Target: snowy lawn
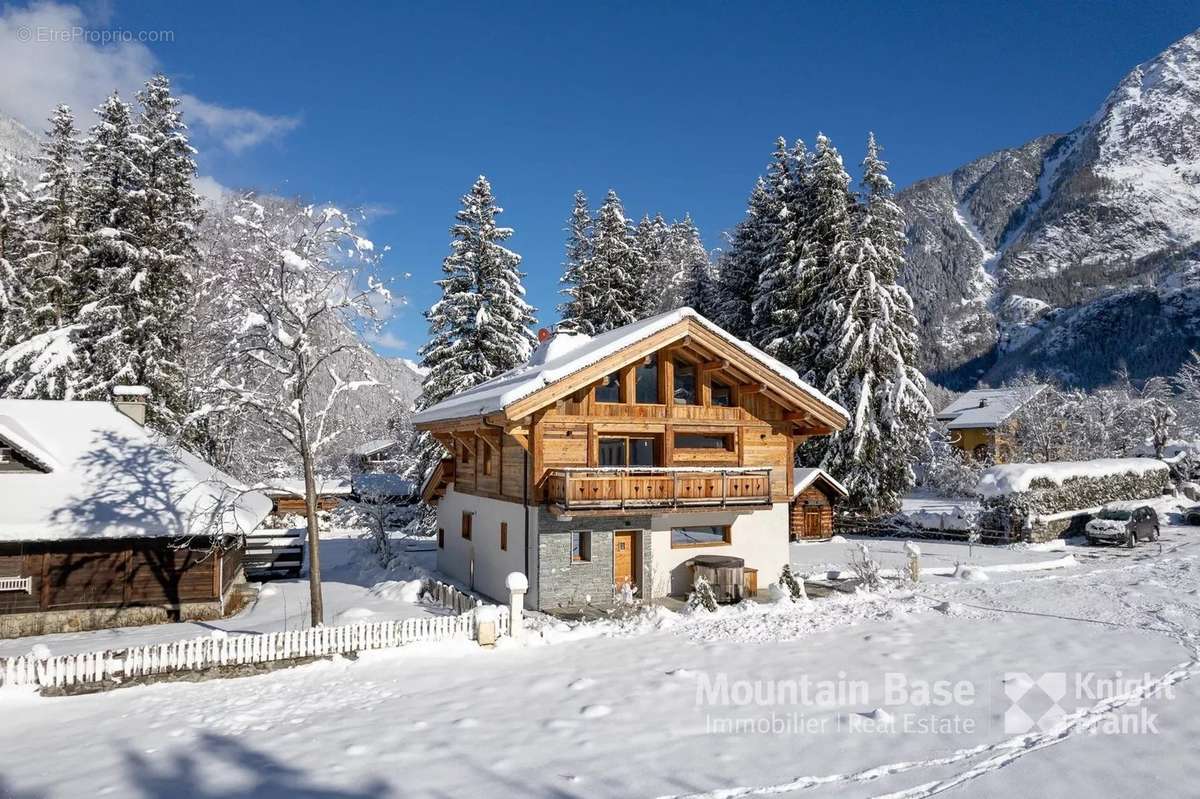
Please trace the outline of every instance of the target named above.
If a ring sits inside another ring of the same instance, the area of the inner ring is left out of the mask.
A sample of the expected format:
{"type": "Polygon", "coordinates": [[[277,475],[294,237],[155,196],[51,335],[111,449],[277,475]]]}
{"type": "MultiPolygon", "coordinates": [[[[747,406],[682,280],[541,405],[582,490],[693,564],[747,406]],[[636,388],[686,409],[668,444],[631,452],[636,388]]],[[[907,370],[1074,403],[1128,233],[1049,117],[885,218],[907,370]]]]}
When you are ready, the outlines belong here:
{"type": "MultiPolygon", "coordinates": [[[[544,638],[487,651],[467,643],[419,645],[244,679],[139,687],[82,697],[50,699],[19,691],[0,692],[0,796],[23,799],[101,795],[195,799],[246,797],[349,799],[386,796],[601,797],[816,795],[821,796],[1188,796],[1200,782],[1200,761],[1188,755],[1200,733],[1200,656],[1195,648],[1200,629],[1200,528],[1164,529],[1164,547],[1100,550],[1071,569],[1013,574],[985,584],[942,579],[878,596],[841,596],[804,606],[754,605],[691,617],[656,609],[631,619],[573,625],[543,621],[544,638]],[[1019,706],[1044,727],[1006,731],[1005,675],[1011,672],[1066,674],[1061,716],[1035,690],[1019,706]],[[920,688],[942,680],[958,694],[948,703],[927,703],[920,688]],[[722,683],[735,700],[747,685],[763,702],[720,704],[722,683]],[[765,692],[807,678],[808,695],[765,692]],[[822,694],[822,686],[861,686],[866,695],[822,694]],[[1148,724],[1140,734],[1114,734],[1117,725],[1148,724]],[[1133,684],[1104,684],[1119,674],[1133,684]]],[[[987,548],[990,562],[1062,555],[987,548]]]]}
{"type": "MultiPolygon", "coordinates": [[[[358,530],[333,530],[321,541],[324,613],[327,624],[345,624],[360,621],[382,621],[445,613],[442,609],[414,602],[414,587],[403,582],[419,577],[420,569],[433,570],[434,552],[404,552],[403,542],[397,541],[397,549],[409,566],[384,572],[366,551],[358,530]]],[[[121,648],[198,637],[215,630],[224,630],[233,634],[271,632],[308,627],[310,622],[309,584],[306,577],[300,579],[272,580],[262,584],[257,598],[242,612],[228,619],[131,627],[0,640],[0,657],[26,655],[35,644],[45,646],[55,655],[121,648]]]]}

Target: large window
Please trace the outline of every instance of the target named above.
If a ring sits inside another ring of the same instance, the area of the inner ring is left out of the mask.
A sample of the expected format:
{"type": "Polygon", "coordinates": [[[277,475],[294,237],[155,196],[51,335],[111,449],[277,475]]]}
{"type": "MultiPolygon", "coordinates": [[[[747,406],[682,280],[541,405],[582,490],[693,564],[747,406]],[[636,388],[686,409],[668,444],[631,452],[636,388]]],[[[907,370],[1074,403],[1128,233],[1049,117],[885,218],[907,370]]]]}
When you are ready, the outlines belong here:
{"type": "Polygon", "coordinates": [[[675,449],[699,449],[722,450],[730,452],[734,451],[733,435],[724,433],[675,433],[674,445],[675,449]]]}
{"type": "Polygon", "coordinates": [[[620,373],[614,372],[606,377],[601,384],[596,387],[595,392],[595,400],[598,402],[611,403],[618,403],[621,401],[620,392],[620,373]]]}
{"type": "Polygon", "coordinates": [[[571,561],[574,563],[591,561],[591,532],[587,531],[575,531],[571,533],[571,561]]]}
{"type": "Polygon", "coordinates": [[[730,544],[731,540],[730,526],[688,526],[686,527],[676,527],[671,529],[671,548],[718,546],[730,544]]]}
{"type": "Polygon", "coordinates": [[[696,376],[696,366],[677,360],[674,363],[674,385],[673,396],[675,405],[693,405],[698,403],[696,376]]]}
{"type": "Polygon", "coordinates": [[[655,439],[651,438],[617,437],[606,437],[599,440],[599,465],[603,467],[644,466],[650,467],[656,465],[655,439]]]}
{"type": "Polygon", "coordinates": [[[652,404],[659,403],[658,378],[659,363],[657,353],[648,356],[636,366],[635,377],[635,402],[643,404],[652,404]]]}
{"type": "Polygon", "coordinates": [[[710,401],[712,406],[728,407],[732,406],[732,390],[730,386],[713,379],[711,383],[710,401]]]}

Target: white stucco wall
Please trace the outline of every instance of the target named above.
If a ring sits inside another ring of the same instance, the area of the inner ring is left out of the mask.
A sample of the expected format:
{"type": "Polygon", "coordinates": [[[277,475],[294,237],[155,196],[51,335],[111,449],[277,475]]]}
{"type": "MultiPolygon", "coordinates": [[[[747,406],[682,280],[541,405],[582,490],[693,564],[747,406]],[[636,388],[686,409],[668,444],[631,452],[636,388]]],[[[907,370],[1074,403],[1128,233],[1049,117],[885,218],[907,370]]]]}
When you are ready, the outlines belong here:
{"type": "MultiPolygon", "coordinates": [[[[447,576],[498,602],[506,603],[509,597],[504,578],[513,571],[525,573],[525,508],[522,504],[457,493],[451,484],[438,504],[438,525],[444,532],[445,547],[437,550],[437,569],[447,576]],[[461,538],[462,516],[463,511],[474,513],[471,540],[461,538]],[[500,526],[503,521],[508,523],[508,550],[500,550],[500,526]],[[475,563],[472,583],[472,559],[475,563]]],[[[529,537],[533,544],[530,554],[530,589],[527,595],[527,604],[536,596],[537,516],[535,507],[529,511],[529,537]]]]}
{"type": "Polygon", "coordinates": [[[777,582],[782,568],[789,561],[788,528],[788,503],[780,502],[769,508],[748,513],[704,512],[651,516],[651,588],[649,599],[672,594],[682,594],[691,590],[689,570],[679,566],[692,558],[701,555],[733,556],[744,559],[746,567],[758,569],[758,590],[765,590],[770,583],[777,582]],[[694,525],[731,525],[731,543],[727,545],[673,549],[670,544],[670,528],[694,525]]]}

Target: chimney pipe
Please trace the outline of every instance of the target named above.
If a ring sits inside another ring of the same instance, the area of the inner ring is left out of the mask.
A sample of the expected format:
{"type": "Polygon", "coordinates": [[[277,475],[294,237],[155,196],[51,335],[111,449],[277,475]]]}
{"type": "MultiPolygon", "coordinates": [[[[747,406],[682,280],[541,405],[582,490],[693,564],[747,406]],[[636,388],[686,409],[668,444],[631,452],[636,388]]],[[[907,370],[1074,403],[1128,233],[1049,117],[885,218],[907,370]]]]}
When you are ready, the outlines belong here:
{"type": "Polygon", "coordinates": [[[135,421],[144,427],[146,418],[146,404],[151,394],[150,389],[144,386],[134,386],[120,385],[113,387],[111,391],[113,404],[119,411],[135,421]]]}

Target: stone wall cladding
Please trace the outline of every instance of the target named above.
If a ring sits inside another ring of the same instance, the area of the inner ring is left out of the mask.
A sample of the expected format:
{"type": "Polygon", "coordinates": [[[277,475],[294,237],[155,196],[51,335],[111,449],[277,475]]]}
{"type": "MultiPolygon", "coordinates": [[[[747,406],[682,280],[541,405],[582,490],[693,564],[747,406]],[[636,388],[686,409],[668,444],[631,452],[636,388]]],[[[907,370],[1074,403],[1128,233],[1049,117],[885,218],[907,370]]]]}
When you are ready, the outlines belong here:
{"type": "Polygon", "coordinates": [[[222,603],[218,602],[184,603],[178,609],[155,606],[144,606],[120,608],[100,608],[50,611],[5,615],[0,615],[0,639],[95,630],[128,626],[139,626],[188,621],[214,620],[222,618],[222,603]]]}
{"type": "Polygon", "coordinates": [[[543,609],[581,606],[587,604],[608,605],[613,603],[613,530],[642,530],[642,571],[639,582],[645,586],[650,564],[650,516],[594,517],[577,517],[567,521],[560,520],[544,509],[540,509],[538,523],[538,606],[543,609]],[[590,562],[571,562],[571,534],[575,531],[588,531],[592,534],[590,562]]]}

